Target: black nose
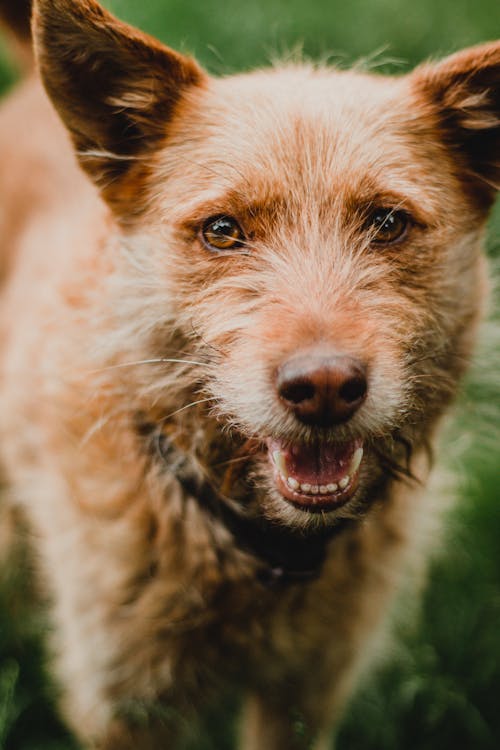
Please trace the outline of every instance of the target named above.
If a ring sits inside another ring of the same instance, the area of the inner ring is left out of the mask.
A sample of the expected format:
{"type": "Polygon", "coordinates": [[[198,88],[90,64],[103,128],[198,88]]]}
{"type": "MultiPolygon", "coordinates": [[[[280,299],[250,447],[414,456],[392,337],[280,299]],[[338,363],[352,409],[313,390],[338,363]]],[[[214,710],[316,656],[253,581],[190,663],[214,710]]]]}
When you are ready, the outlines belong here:
{"type": "Polygon", "coordinates": [[[347,356],[298,355],[284,363],[278,371],[276,385],[280,401],[304,424],[326,427],[348,421],[365,400],[367,392],[366,368],[360,361],[347,356]]]}

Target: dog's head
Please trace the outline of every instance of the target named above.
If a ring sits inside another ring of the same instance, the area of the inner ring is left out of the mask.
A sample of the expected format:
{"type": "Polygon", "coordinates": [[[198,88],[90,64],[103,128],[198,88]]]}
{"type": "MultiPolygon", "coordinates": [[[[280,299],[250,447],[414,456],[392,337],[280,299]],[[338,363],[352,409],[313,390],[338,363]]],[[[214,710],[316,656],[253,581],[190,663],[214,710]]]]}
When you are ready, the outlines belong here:
{"type": "Polygon", "coordinates": [[[244,465],[231,492],[238,494],[250,476],[261,508],[269,517],[297,526],[331,523],[362,510],[386,477],[408,472],[407,459],[412,449],[422,452],[438,417],[451,399],[469,358],[484,289],[480,259],[481,239],[498,180],[500,44],[494,43],[471,49],[398,78],[298,65],[217,79],[207,76],[196,63],[117,21],[91,0],[39,0],[35,4],[35,35],[39,64],[45,86],[70,133],[81,163],[111,207],[133,259],[140,299],[135,308],[128,298],[134,285],[124,269],[123,315],[135,316],[135,334],[144,344],[144,355],[185,360],[175,386],[175,362],[165,375],[149,374],[149,396],[184,420],[188,402],[204,401],[224,457],[244,465]],[[236,451],[245,442],[251,458],[248,463],[236,451]]]}

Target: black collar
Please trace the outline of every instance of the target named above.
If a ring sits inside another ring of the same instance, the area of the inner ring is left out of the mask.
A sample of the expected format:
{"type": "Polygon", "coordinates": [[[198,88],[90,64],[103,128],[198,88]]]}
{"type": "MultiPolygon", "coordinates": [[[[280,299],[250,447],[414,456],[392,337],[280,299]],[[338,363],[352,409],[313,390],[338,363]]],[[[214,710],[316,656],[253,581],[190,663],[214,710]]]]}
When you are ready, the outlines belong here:
{"type": "Polygon", "coordinates": [[[326,528],[311,535],[295,532],[261,517],[248,517],[240,514],[224,501],[207,481],[198,483],[191,478],[177,475],[177,479],[188,494],[195,498],[204,511],[223,523],[232,534],[239,548],[252,555],[258,560],[258,578],[264,584],[270,587],[291,583],[307,582],[319,576],[326,556],[328,541],[339,532],[339,528],[326,528]]]}
{"type": "Polygon", "coordinates": [[[234,509],[207,480],[199,479],[189,464],[188,458],[176,447],[171,439],[156,425],[141,420],[138,424],[138,432],[148,439],[148,450],[152,455],[161,457],[166,469],[174,475],[186,494],[195,499],[203,511],[219,521],[231,532],[237,546],[254,557],[258,564],[257,578],[267,587],[280,587],[284,585],[312,581],[320,575],[330,541],[353,522],[346,520],[334,527],[327,527],[305,534],[271,522],[263,517],[248,517],[234,509]]]}

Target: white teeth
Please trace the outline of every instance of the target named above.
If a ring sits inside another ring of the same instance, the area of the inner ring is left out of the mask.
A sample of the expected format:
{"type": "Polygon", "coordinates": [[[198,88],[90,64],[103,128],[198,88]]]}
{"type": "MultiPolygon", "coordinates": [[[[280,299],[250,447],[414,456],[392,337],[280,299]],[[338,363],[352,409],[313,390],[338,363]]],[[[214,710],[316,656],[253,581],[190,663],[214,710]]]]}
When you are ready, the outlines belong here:
{"type": "Polygon", "coordinates": [[[349,471],[351,475],[355,473],[358,469],[360,465],[361,461],[363,457],[363,448],[359,446],[355,451],[351,460],[349,471]]]}
{"type": "Polygon", "coordinates": [[[273,462],[281,477],[282,481],[286,483],[288,487],[294,491],[300,491],[306,494],[317,495],[319,494],[324,495],[334,493],[340,489],[344,491],[350,483],[352,478],[358,470],[362,460],[364,452],[362,447],[358,447],[354,452],[348,469],[349,473],[344,476],[336,483],[332,482],[324,485],[313,485],[309,483],[301,483],[295,478],[288,475],[288,469],[284,453],[279,450],[273,451],[272,456],[273,462]]]}
{"type": "Polygon", "coordinates": [[[273,459],[276,466],[282,475],[282,476],[287,477],[288,471],[283,453],[279,450],[273,451],[273,459]]]}

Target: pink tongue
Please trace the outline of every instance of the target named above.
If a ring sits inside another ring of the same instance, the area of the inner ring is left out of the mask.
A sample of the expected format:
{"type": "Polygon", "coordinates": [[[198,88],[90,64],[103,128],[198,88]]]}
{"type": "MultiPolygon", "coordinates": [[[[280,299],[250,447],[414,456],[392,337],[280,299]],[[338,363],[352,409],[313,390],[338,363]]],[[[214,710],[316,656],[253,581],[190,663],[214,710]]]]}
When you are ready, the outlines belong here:
{"type": "Polygon", "coordinates": [[[283,443],[277,440],[269,440],[269,449],[270,453],[279,450],[285,459],[289,475],[296,479],[300,483],[306,483],[322,485],[335,482],[343,477],[346,473],[357,445],[356,441],[342,444],[320,443],[309,445],[283,443]]]}

